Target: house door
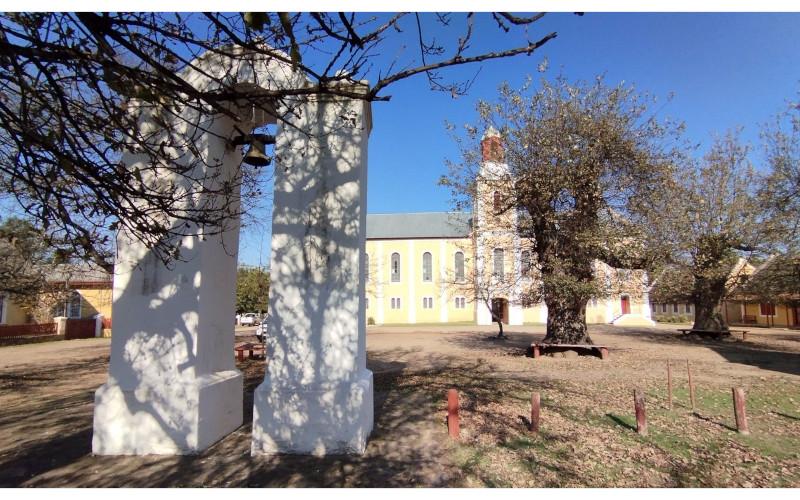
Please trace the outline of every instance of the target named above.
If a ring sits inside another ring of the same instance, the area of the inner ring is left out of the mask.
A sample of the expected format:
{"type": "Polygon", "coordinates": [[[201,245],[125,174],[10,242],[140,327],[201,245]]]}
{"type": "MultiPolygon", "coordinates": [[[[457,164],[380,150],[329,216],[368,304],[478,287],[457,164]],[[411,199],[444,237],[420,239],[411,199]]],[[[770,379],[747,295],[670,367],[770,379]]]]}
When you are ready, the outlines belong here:
{"type": "Polygon", "coordinates": [[[492,309],[493,321],[495,321],[495,318],[500,318],[503,324],[508,324],[508,300],[500,298],[492,299],[492,309]]]}
{"type": "Polygon", "coordinates": [[[630,300],[629,296],[625,295],[624,294],[621,298],[621,304],[622,314],[630,314],[630,300]]]}

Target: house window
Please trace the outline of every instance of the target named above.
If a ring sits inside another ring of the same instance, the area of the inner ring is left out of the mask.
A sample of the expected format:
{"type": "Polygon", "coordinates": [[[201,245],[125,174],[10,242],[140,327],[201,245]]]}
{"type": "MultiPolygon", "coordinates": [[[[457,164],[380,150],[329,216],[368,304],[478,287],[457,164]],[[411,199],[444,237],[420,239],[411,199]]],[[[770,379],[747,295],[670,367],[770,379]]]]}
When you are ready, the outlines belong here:
{"type": "Polygon", "coordinates": [[[691,304],[687,304],[689,303],[685,304],[685,313],[691,313],[691,304]]]}
{"type": "Polygon", "coordinates": [[[431,297],[423,297],[423,308],[426,309],[432,309],[433,307],[433,298],[431,297]]]}
{"type": "Polygon", "coordinates": [[[365,298],[365,308],[369,309],[369,298],[365,298]]]}
{"type": "Polygon", "coordinates": [[[455,255],[455,277],[456,281],[461,282],[465,280],[464,256],[463,252],[458,251],[455,255]]]}
{"type": "Polygon", "coordinates": [[[501,211],[502,205],[502,197],[500,193],[496,191],[495,191],[493,195],[493,207],[495,214],[497,214],[501,211]]]}
{"type": "Polygon", "coordinates": [[[0,324],[6,323],[5,322],[5,297],[4,295],[0,295],[0,324]]]}
{"type": "Polygon", "coordinates": [[[400,309],[401,306],[399,297],[395,297],[391,298],[391,309],[400,309]]]}
{"type": "Polygon", "coordinates": [[[662,313],[666,313],[667,311],[667,304],[665,303],[661,303],[662,313]]]}
{"type": "Polygon", "coordinates": [[[504,250],[498,248],[493,250],[493,264],[494,262],[493,271],[493,275],[501,279],[502,279],[504,275],[504,250]]]}
{"type": "Polygon", "coordinates": [[[591,306],[593,307],[597,307],[598,301],[597,303],[597,298],[592,298],[591,301],[591,306]]]}
{"type": "Polygon", "coordinates": [[[775,314],[775,305],[773,304],[769,304],[761,303],[760,306],[760,314],[763,316],[774,316],[775,314]]]}
{"type": "Polygon", "coordinates": [[[400,257],[399,253],[393,253],[391,256],[391,282],[400,282],[400,257]]]}
{"type": "Polygon", "coordinates": [[[430,252],[425,252],[423,255],[423,281],[428,282],[432,281],[432,256],[430,252]]]}
{"type": "Polygon", "coordinates": [[[455,300],[455,305],[456,309],[465,309],[465,298],[463,297],[456,297],[455,300]]]}
{"type": "Polygon", "coordinates": [[[370,273],[369,262],[370,264],[369,254],[365,254],[365,281],[369,282],[370,278],[370,273]]]}
{"type": "Polygon", "coordinates": [[[54,308],[53,315],[63,316],[70,318],[81,318],[81,296],[77,291],[73,291],[68,299],[61,305],[54,308]]]}
{"type": "Polygon", "coordinates": [[[673,305],[673,313],[678,313],[679,311],[679,307],[677,303],[676,303],[674,304],[673,305]]]}
{"type": "Polygon", "coordinates": [[[526,250],[521,253],[521,272],[522,276],[529,276],[531,271],[531,256],[530,252],[526,250]]]}

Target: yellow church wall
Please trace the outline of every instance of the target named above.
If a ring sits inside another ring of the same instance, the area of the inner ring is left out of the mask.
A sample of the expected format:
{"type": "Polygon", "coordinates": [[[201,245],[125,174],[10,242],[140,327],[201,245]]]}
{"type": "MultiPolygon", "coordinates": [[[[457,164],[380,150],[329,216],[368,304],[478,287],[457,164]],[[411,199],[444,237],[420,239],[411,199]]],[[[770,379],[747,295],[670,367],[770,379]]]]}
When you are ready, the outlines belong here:
{"type": "Polygon", "coordinates": [[[465,294],[465,309],[456,308],[455,297],[459,291],[451,282],[454,271],[455,251],[462,250],[465,256],[465,275],[469,277],[470,270],[471,240],[447,238],[435,239],[368,240],[366,247],[369,263],[366,297],[368,301],[367,316],[377,323],[442,323],[444,307],[447,322],[474,321],[474,305],[471,301],[472,297],[465,294]],[[400,255],[400,282],[391,282],[391,255],[396,252],[400,255]],[[431,281],[423,280],[423,257],[426,252],[431,253],[431,281]],[[425,308],[423,298],[432,298],[433,308],[425,308]],[[392,309],[392,298],[400,299],[400,308],[392,309]],[[378,293],[382,288],[382,298],[378,293]],[[381,320],[381,305],[383,311],[381,320]]]}
{"type": "Polygon", "coordinates": [[[472,240],[467,238],[461,239],[444,239],[445,257],[447,306],[447,322],[472,322],[476,320],[475,311],[476,307],[473,289],[469,279],[472,275],[474,266],[473,257],[474,253],[472,240]],[[458,251],[464,252],[465,281],[461,284],[454,284],[455,276],[455,256],[458,251]],[[464,308],[456,307],[456,297],[464,297],[464,308]]]}

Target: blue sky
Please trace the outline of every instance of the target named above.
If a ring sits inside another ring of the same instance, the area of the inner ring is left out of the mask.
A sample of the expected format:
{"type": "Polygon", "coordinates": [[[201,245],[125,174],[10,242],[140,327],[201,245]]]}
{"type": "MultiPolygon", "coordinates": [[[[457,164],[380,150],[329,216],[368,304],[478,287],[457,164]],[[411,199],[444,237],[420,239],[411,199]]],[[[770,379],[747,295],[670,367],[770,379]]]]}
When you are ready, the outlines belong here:
{"type": "MultiPolygon", "coordinates": [[[[743,126],[742,138],[757,146],[759,125],[784,108],[787,100],[798,100],[800,93],[800,14],[678,13],[589,13],[581,17],[565,13],[553,13],[542,18],[533,36],[556,31],[558,36],[533,55],[485,63],[468,95],[454,99],[449,95],[430,91],[425,77],[421,75],[387,88],[392,101],[373,103],[373,127],[369,147],[368,213],[442,211],[450,208],[448,191],[436,185],[439,178],[446,171],[445,159],[457,160],[458,152],[444,125],[446,120],[457,125],[476,121],[475,104],[479,99],[493,100],[500,82],[507,81],[514,87],[521,86],[527,75],[541,76],[535,69],[545,56],[550,63],[544,77],[563,73],[569,80],[590,79],[604,71],[609,85],[623,80],[658,97],[663,103],[671,92],[675,97],[660,110],[660,114],[685,121],[687,138],[704,146],[717,134],[743,126]]],[[[269,212],[265,210],[261,219],[267,222],[245,230],[240,246],[240,263],[254,264],[269,262],[269,212]]],[[[477,68],[468,66],[441,73],[455,79],[473,76],[477,68]]],[[[497,31],[479,22],[480,34],[490,44],[497,31]]],[[[757,164],[760,160],[757,150],[752,158],[757,164]]]]}

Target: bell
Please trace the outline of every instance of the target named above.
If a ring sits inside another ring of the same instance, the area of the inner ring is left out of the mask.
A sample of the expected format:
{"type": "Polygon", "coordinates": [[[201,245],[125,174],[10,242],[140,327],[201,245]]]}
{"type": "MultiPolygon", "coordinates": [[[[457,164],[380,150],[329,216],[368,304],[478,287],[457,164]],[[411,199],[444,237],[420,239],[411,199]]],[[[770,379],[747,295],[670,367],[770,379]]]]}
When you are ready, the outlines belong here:
{"type": "Polygon", "coordinates": [[[244,163],[254,166],[261,167],[269,165],[271,162],[271,158],[265,154],[265,147],[263,141],[254,138],[250,143],[249,149],[243,160],[244,163]]]}

